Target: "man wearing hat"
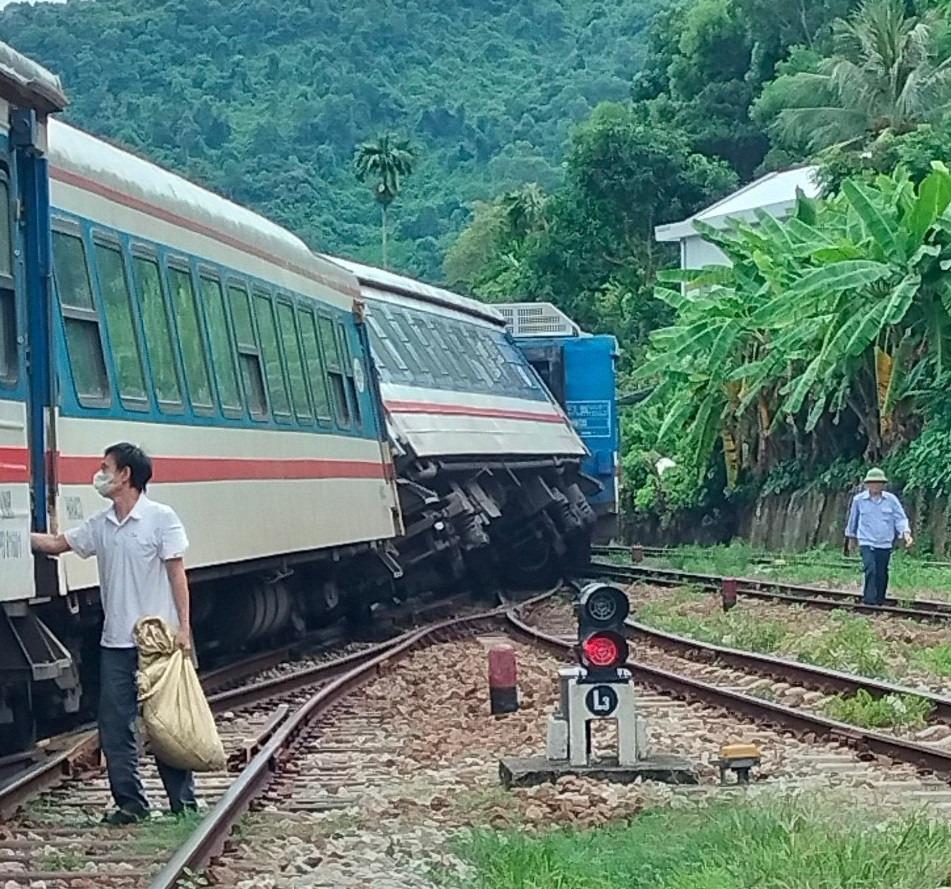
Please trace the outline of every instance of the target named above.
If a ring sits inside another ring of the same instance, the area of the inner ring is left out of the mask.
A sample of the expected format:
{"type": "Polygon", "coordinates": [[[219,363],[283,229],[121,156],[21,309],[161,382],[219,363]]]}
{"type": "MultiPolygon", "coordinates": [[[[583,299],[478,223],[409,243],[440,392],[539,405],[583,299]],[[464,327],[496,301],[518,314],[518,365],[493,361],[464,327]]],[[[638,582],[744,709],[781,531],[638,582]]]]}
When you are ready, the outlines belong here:
{"type": "Polygon", "coordinates": [[[887,480],[885,473],[879,468],[873,468],[868,471],[864,480],[865,489],[853,498],[845,532],[847,542],[857,539],[863,563],[864,573],[863,601],[867,604],[884,604],[888,580],[888,570],[891,553],[896,537],[901,537],[909,548],[913,541],[907,516],[900,502],[896,496],[884,490],[887,480]]]}

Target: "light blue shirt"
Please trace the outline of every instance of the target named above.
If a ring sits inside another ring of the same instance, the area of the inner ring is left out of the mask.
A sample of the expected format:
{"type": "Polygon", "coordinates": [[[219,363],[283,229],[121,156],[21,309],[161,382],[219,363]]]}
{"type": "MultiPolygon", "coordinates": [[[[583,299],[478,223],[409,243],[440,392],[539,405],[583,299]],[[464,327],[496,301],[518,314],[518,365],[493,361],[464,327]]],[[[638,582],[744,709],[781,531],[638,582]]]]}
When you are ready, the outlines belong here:
{"type": "Polygon", "coordinates": [[[895,538],[909,532],[910,526],[906,514],[898,498],[889,492],[883,492],[880,497],[873,499],[866,489],[853,498],[844,536],[858,539],[860,546],[867,546],[879,549],[889,549],[893,546],[895,538]]]}

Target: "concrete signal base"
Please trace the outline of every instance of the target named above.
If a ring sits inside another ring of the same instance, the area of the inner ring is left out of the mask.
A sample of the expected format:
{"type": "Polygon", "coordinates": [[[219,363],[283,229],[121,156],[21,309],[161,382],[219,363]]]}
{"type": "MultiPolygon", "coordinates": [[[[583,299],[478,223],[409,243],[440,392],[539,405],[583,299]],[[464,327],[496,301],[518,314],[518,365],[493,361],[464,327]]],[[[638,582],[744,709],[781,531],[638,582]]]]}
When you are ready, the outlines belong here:
{"type": "Polygon", "coordinates": [[[684,758],[666,754],[648,754],[646,722],[637,712],[635,692],[629,670],[621,669],[606,679],[596,679],[583,668],[575,666],[560,668],[560,705],[549,720],[546,755],[528,758],[510,757],[500,761],[500,779],[505,788],[535,785],[556,780],[567,775],[582,776],[619,783],[652,780],[675,784],[695,784],[699,782],[694,767],[684,758]],[[595,756],[591,742],[592,723],[610,719],[617,724],[617,753],[613,756],[595,756]]]}
{"type": "Polygon", "coordinates": [[[607,758],[582,766],[575,766],[566,761],[551,761],[542,756],[526,758],[511,757],[500,760],[499,768],[501,783],[507,789],[533,786],[545,783],[555,783],[560,777],[577,776],[625,784],[646,780],[652,780],[672,784],[699,784],[695,769],[685,758],[671,755],[653,755],[645,757],[630,765],[620,766],[615,758],[607,758]]]}

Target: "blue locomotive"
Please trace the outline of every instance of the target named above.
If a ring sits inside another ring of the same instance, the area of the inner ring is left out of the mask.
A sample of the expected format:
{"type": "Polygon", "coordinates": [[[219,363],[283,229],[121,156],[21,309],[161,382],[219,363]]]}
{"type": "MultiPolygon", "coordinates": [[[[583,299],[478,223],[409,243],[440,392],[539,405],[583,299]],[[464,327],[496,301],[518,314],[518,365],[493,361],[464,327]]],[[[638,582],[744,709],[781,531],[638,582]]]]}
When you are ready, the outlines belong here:
{"type": "Polygon", "coordinates": [[[586,334],[563,313],[550,303],[523,302],[495,305],[506,320],[510,334],[526,358],[561,404],[579,436],[591,452],[581,467],[589,482],[588,499],[598,517],[593,539],[597,542],[608,542],[616,536],[618,518],[619,428],[616,394],[616,364],[618,345],[615,336],[586,334]]]}

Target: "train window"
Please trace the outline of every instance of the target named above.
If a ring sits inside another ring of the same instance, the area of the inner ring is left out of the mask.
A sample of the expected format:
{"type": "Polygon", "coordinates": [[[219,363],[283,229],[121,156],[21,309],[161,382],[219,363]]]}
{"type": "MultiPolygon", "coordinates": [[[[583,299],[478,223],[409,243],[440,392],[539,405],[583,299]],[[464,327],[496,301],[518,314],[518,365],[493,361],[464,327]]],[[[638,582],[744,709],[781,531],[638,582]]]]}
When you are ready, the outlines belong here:
{"type": "Polygon", "coordinates": [[[210,340],[212,363],[220,400],[224,412],[234,414],[242,412],[243,406],[228,329],[226,312],[221,284],[217,279],[202,275],[200,281],[210,340]]]}
{"type": "Polygon", "coordinates": [[[326,363],[328,377],[330,384],[337,423],[342,427],[349,427],[351,422],[349,407],[347,402],[346,389],[343,376],[341,372],[341,359],[332,320],[324,316],[320,316],[318,320],[319,337],[326,363]]]}
{"type": "Polygon", "coordinates": [[[259,348],[252,321],[249,298],[244,287],[232,284],[228,288],[238,352],[238,358],[251,416],[259,419],[267,416],[267,403],[259,348]]]}
{"type": "Polygon", "coordinates": [[[81,404],[102,406],[110,401],[108,382],[97,315],[94,307],[84,246],[80,237],[54,230],[53,243],[54,275],[59,296],[67,344],[67,350],[78,399],[81,404]]]}
{"type": "Polygon", "coordinates": [[[382,322],[388,331],[391,339],[394,343],[398,343],[402,353],[413,375],[419,377],[432,376],[432,371],[411,339],[407,329],[402,324],[402,319],[397,312],[387,307],[381,307],[382,322]]]}
{"type": "Polygon", "coordinates": [[[445,330],[447,338],[454,348],[458,359],[468,367],[470,376],[476,387],[491,386],[491,380],[486,369],[478,356],[473,354],[474,331],[468,330],[463,334],[462,325],[453,321],[447,321],[445,330]]]}
{"type": "Polygon", "coordinates": [[[139,346],[132,314],[131,300],[122,252],[119,246],[96,241],[94,245],[100,288],[102,293],[111,353],[121,401],[127,406],[142,409],[147,408],[147,396],[139,346]]]}
{"type": "Polygon", "coordinates": [[[254,292],[255,312],[260,333],[265,372],[273,413],[277,416],[290,417],[290,407],[286,383],[283,372],[271,300],[268,294],[254,292]]]}
{"type": "Polygon", "coordinates": [[[447,361],[443,350],[437,343],[437,337],[429,322],[422,313],[409,313],[407,317],[407,325],[429,359],[435,377],[449,378],[452,374],[452,365],[447,361]]]}
{"type": "Polygon", "coordinates": [[[161,276],[157,260],[142,256],[135,256],[133,260],[134,273],[137,284],[146,345],[155,391],[160,407],[180,408],[182,401],[180,384],[161,280],[161,276]]]}
{"type": "Polygon", "coordinates": [[[319,346],[315,319],[312,312],[302,309],[299,314],[302,339],[314,401],[318,418],[328,422],[331,418],[332,414],[330,398],[328,391],[324,363],[319,346]]]}
{"type": "Polygon", "coordinates": [[[396,345],[376,317],[371,314],[367,318],[372,340],[376,348],[378,360],[384,365],[405,374],[409,369],[400,355],[396,345]]]}
{"type": "Polygon", "coordinates": [[[362,420],[358,394],[356,389],[354,365],[349,343],[347,330],[343,324],[338,322],[337,327],[343,370],[346,378],[351,407],[357,426],[362,425],[362,420]]]}
{"type": "Polygon", "coordinates": [[[433,333],[433,339],[442,350],[448,364],[452,369],[452,375],[456,382],[462,382],[471,386],[475,378],[464,356],[458,352],[458,347],[453,344],[449,337],[449,326],[441,321],[437,323],[428,321],[433,333]]]}
{"type": "Polygon", "coordinates": [[[13,278],[13,231],[11,220],[10,186],[5,174],[0,170],[0,277],[13,278]]]}
{"type": "Polygon", "coordinates": [[[16,306],[13,276],[13,233],[9,183],[4,171],[0,168],[0,382],[6,385],[14,385],[18,375],[18,352],[16,326],[16,306]]]}
{"type": "Polygon", "coordinates": [[[206,412],[210,411],[214,406],[196,298],[190,272],[181,268],[169,267],[169,275],[174,311],[182,353],[186,379],[193,408],[206,412]]]}
{"type": "Polygon", "coordinates": [[[278,302],[277,307],[279,326],[291,389],[291,397],[295,413],[299,421],[310,424],[314,421],[305,378],[304,364],[295,320],[294,308],[290,303],[278,302]]]}

